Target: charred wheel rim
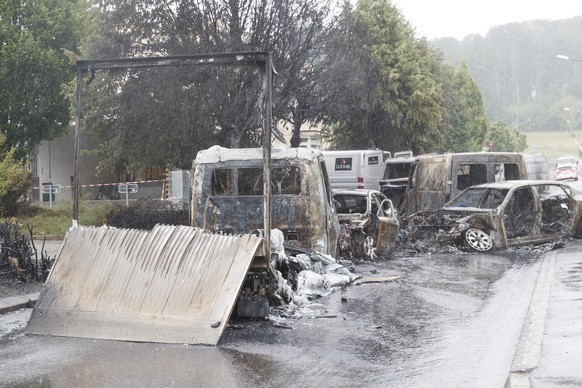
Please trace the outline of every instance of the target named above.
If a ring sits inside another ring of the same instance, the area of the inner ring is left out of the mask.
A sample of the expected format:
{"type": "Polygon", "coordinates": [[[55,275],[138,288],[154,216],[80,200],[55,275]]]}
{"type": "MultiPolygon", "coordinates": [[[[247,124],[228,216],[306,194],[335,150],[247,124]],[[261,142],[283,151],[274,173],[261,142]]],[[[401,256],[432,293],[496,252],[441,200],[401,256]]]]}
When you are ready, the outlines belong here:
{"type": "Polygon", "coordinates": [[[372,237],[368,236],[366,236],[366,238],[363,245],[364,245],[364,250],[366,254],[367,257],[373,258],[374,256],[374,240],[372,237]]]}
{"type": "Polygon", "coordinates": [[[480,229],[474,228],[469,228],[465,234],[465,238],[469,246],[475,250],[483,252],[491,250],[493,246],[493,242],[491,238],[487,233],[480,229]]]}

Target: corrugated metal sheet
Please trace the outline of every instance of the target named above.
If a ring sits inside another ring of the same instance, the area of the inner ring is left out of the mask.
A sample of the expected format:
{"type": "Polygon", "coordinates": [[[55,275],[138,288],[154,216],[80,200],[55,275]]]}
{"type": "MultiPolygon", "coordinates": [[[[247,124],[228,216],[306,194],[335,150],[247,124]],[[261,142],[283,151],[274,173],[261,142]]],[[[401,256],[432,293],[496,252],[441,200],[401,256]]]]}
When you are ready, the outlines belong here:
{"type": "Polygon", "coordinates": [[[26,330],[30,333],[39,334],[148,342],[160,342],[216,345],[225,328],[246,274],[262,240],[254,235],[230,236],[212,234],[193,227],[158,225],[151,231],[108,228],[80,227],[72,228],[68,233],[45,286],[34,309],[26,330]]]}

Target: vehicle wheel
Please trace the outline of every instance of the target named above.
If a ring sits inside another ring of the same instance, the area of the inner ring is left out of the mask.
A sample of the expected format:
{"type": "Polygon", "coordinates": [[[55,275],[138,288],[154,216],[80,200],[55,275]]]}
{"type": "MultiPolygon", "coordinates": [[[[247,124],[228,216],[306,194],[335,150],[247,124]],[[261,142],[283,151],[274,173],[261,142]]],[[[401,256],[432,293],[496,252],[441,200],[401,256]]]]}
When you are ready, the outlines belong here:
{"type": "Polygon", "coordinates": [[[474,228],[469,228],[465,233],[465,239],[468,246],[473,249],[477,251],[484,252],[491,250],[493,247],[493,241],[487,233],[480,229],[474,228]]]}

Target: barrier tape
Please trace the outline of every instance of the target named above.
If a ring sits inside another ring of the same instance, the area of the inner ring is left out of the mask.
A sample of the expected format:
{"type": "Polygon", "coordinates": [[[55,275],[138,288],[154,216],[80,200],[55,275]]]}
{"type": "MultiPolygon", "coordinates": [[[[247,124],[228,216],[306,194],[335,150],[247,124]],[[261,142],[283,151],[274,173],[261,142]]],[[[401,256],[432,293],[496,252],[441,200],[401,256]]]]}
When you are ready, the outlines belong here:
{"type": "MultiPolygon", "coordinates": [[[[94,184],[90,184],[80,185],[81,188],[90,187],[112,186],[117,186],[123,184],[133,184],[148,183],[163,182],[166,180],[164,179],[160,179],[156,180],[150,180],[136,181],[126,182],[110,183],[94,184]]],[[[61,185],[62,188],[71,188],[74,186],[70,185],[61,185]]],[[[33,187],[33,189],[40,189],[43,187],[33,187]]]]}

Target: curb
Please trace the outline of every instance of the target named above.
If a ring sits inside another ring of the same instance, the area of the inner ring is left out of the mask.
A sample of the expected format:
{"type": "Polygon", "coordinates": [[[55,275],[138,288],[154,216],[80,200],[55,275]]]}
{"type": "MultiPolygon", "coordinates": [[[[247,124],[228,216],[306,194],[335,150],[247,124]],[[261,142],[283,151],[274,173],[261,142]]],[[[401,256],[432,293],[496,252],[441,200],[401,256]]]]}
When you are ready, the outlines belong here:
{"type": "Polygon", "coordinates": [[[0,314],[11,312],[19,309],[26,308],[32,308],[38,299],[40,293],[32,293],[25,295],[21,296],[11,297],[0,300],[0,314]]]}
{"type": "Polygon", "coordinates": [[[547,316],[548,308],[551,292],[552,281],[554,276],[557,257],[558,253],[554,251],[545,254],[543,259],[523,326],[512,364],[510,373],[506,382],[505,388],[527,388],[531,387],[529,379],[529,372],[537,367],[540,361],[544,329],[547,316]]]}

